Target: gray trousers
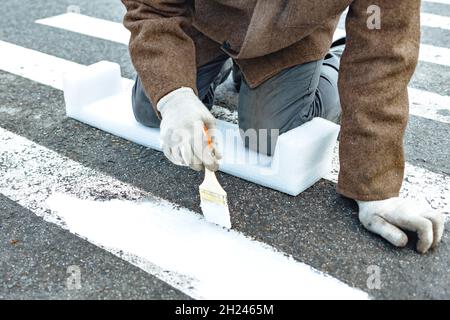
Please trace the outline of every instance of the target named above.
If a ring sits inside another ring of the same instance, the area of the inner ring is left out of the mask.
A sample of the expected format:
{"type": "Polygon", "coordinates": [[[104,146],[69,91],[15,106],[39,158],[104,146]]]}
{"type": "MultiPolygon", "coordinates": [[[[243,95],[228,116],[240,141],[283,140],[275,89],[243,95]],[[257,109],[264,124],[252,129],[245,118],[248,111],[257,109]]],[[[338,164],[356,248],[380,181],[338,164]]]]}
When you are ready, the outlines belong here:
{"type": "MultiPolygon", "coordinates": [[[[316,117],[321,117],[337,123],[340,119],[341,111],[337,84],[338,80],[339,59],[337,55],[329,54],[323,59],[292,67],[284,70],[255,88],[250,88],[243,77],[237,77],[241,80],[240,87],[238,109],[238,115],[239,127],[244,131],[251,129],[256,130],[267,129],[267,141],[256,143],[256,150],[272,155],[278,135],[297,127],[316,117]],[[263,151],[257,149],[260,144],[266,146],[263,151]],[[277,132],[276,136],[270,133],[277,132]]],[[[212,108],[212,100],[214,88],[222,77],[223,67],[229,57],[224,55],[199,68],[197,74],[197,87],[200,98],[208,108],[212,108]]],[[[153,127],[159,127],[160,122],[149,100],[144,91],[140,78],[138,76],[133,89],[132,102],[134,115],[137,121],[146,126],[153,127]]],[[[247,147],[254,148],[246,142],[247,147]]]]}

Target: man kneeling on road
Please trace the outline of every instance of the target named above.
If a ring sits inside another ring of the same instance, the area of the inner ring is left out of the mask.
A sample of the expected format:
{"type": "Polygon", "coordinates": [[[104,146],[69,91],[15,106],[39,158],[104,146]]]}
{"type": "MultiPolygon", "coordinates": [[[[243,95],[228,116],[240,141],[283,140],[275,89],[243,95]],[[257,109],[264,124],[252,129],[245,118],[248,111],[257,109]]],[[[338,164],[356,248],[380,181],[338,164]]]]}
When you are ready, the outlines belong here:
{"type": "MultiPolygon", "coordinates": [[[[404,247],[409,239],[403,230],[416,232],[418,236],[417,250],[423,254],[440,242],[444,228],[443,215],[430,209],[422,209],[407,199],[398,198],[404,173],[403,137],[408,118],[408,85],[418,60],[420,28],[420,0],[376,0],[382,14],[381,28],[370,29],[367,23],[368,17],[367,10],[373,4],[373,0],[235,0],[122,0],[128,10],[123,23],[131,32],[130,53],[138,75],[133,92],[133,110],[137,120],[148,127],[160,127],[164,153],[174,164],[187,165],[196,170],[206,167],[217,171],[220,154],[203,152],[193,144],[198,139],[207,143],[201,127],[193,127],[198,121],[214,133],[215,119],[210,112],[215,87],[225,79],[231,70],[230,57],[236,65],[233,74],[239,93],[238,116],[240,129],[245,130],[276,129],[281,134],[317,117],[341,123],[340,146],[340,169],[337,192],[358,202],[360,222],[369,230],[383,237],[395,246],[404,247]],[[350,8],[346,20],[347,39],[344,50],[343,41],[332,44],[332,37],[341,14],[346,8],[350,8]]],[[[268,145],[275,145],[276,136],[267,136],[268,145]]],[[[269,148],[265,151],[270,154],[274,149],[269,148]]]]}

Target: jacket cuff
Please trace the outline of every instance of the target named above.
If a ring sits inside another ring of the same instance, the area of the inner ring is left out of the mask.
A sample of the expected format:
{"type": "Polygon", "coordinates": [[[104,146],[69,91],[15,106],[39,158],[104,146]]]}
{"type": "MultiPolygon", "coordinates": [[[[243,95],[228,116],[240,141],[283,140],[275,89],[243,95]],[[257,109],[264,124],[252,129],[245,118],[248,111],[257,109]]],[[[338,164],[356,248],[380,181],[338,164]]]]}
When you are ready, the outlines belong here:
{"type": "MultiPolygon", "coordinates": [[[[198,97],[198,91],[195,85],[186,84],[182,85],[178,84],[172,84],[166,86],[162,88],[157,88],[157,89],[151,86],[148,90],[144,87],[153,107],[154,110],[159,120],[162,120],[162,117],[157,107],[161,99],[166,96],[180,88],[187,88],[193,90],[194,94],[198,97]]],[[[141,80],[142,82],[142,77],[141,80]]]]}
{"type": "Polygon", "coordinates": [[[179,88],[174,90],[169,93],[161,98],[157,104],[156,108],[158,112],[163,113],[165,108],[172,98],[182,95],[192,95],[196,97],[198,97],[197,96],[193,89],[189,87],[181,87],[179,88]]]}

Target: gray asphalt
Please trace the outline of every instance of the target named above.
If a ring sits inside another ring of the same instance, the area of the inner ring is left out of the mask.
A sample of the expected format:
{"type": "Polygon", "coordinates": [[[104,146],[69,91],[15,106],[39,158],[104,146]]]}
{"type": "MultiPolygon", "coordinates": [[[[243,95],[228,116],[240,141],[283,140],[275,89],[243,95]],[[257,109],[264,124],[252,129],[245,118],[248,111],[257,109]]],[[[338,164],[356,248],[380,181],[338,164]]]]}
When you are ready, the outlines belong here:
{"type": "Polygon", "coordinates": [[[185,295],[175,290],[168,285],[136,267],[74,235],[67,232],[53,224],[44,221],[7,198],[0,195],[1,208],[0,213],[0,270],[1,274],[0,291],[0,299],[189,299],[185,295]],[[68,269],[72,265],[80,268],[82,288],[76,290],[66,286],[69,276],[68,269]]]}
{"type": "MultiPolygon", "coordinates": [[[[228,195],[233,224],[238,231],[271,245],[353,286],[369,292],[373,297],[381,299],[412,298],[450,298],[450,235],[448,227],[440,247],[426,255],[418,255],[411,244],[403,250],[394,249],[391,245],[363,229],[358,222],[355,203],[336,194],[334,184],[323,180],[296,198],[223,174],[218,174],[228,195]],[[382,290],[369,290],[366,285],[368,268],[371,264],[381,267],[382,290]]],[[[182,294],[140,270],[68,233],[44,222],[25,209],[0,196],[0,255],[2,271],[0,275],[0,298],[182,298],[182,294]],[[89,285],[78,292],[68,292],[64,289],[67,265],[80,264],[89,280],[89,285]],[[20,240],[16,245],[10,245],[13,239],[20,240]]],[[[94,169],[200,213],[197,189],[202,175],[173,165],[166,160],[162,154],[131,143],[66,118],[62,92],[4,72],[0,72],[0,126],[94,169]]],[[[69,4],[78,4],[84,14],[120,22],[124,11],[119,1],[32,1],[23,1],[10,1],[2,5],[0,24],[0,39],[80,63],[89,64],[102,60],[109,60],[121,64],[124,77],[134,77],[134,71],[125,46],[35,24],[34,20],[63,13],[69,4]]],[[[449,125],[411,116],[405,143],[408,162],[435,172],[449,174],[449,125]]],[[[413,87],[449,95],[450,68],[421,63],[412,82],[413,87]]],[[[427,6],[425,12],[450,15],[448,6],[427,6]]],[[[450,48],[450,43],[435,42],[428,37],[424,42],[450,48]]]]}

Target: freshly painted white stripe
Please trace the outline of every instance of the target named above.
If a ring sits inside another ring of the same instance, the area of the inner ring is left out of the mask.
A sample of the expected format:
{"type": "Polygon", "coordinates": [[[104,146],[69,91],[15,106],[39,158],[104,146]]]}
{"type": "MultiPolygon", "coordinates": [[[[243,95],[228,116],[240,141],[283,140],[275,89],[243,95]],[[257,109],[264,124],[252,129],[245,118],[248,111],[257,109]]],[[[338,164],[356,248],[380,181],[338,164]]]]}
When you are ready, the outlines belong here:
{"type": "MultiPolygon", "coordinates": [[[[123,44],[128,44],[128,40],[129,34],[122,24],[101,19],[95,18],[73,13],[68,13],[58,16],[39,20],[36,22],[59,28],[108,40],[123,44]]],[[[448,66],[450,66],[450,49],[421,44],[420,58],[419,59],[423,61],[448,66]]],[[[345,30],[338,29],[335,37],[345,34],[345,30]]]]}
{"type": "Polygon", "coordinates": [[[437,15],[436,14],[424,13],[422,11],[421,16],[421,25],[424,26],[435,28],[439,28],[447,30],[450,30],[450,17],[437,15]]]}
{"type": "MultiPolygon", "coordinates": [[[[432,172],[423,168],[417,167],[409,163],[406,163],[405,174],[401,192],[401,196],[417,200],[419,204],[428,205],[437,210],[446,214],[446,218],[450,219],[450,176],[432,172]]],[[[335,150],[332,165],[332,171],[325,178],[333,182],[337,183],[339,170],[339,147],[337,143],[335,150]]]]}
{"type": "Polygon", "coordinates": [[[236,231],[229,231],[207,222],[202,216],[183,208],[177,208],[172,204],[135,187],[93,170],[20,136],[0,128],[0,158],[2,162],[0,169],[0,193],[47,220],[61,226],[139,267],[195,298],[204,299],[311,299],[315,298],[336,299],[367,299],[368,295],[289,257],[273,248],[260,242],[255,241],[236,231]],[[114,199],[110,201],[94,201],[100,197],[114,199]]]}
{"type": "Polygon", "coordinates": [[[130,32],[120,23],[110,21],[75,13],[65,13],[65,14],[43,19],[37,20],[36,23],[58,28],[106,40],[117,42],[123,44],[128,44],[130,36],[130,32]]]}

